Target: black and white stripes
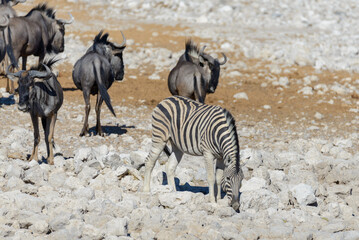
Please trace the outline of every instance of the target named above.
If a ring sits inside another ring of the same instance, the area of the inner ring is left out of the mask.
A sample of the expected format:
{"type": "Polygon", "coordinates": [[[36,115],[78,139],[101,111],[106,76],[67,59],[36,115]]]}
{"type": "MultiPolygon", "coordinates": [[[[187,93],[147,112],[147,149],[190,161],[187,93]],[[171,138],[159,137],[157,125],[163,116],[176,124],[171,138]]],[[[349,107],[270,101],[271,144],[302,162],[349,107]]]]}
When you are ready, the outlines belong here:
{"type": "Polygon", "coordinates": [[[220,185],[226,191],[232,206],[237,210],[239,206],[239,191],[242,175],[239,164],[239,147],[237,134],[234,120],[231,114],[226,110],[220,107],[202,104],[185,97],[175,96],[166,99],[159,103],[152,113],[152,148],[147,158],[144,187],[144,191],[149,191],[150,187],[150,176],[156,160],[167,144],[171,149],[171,153],[166,168],[167,176],[169,184],[175,188],[174,177],[174,172],[184,153],[197,156],[204,156],[206,161],[206,168],[208,177],[210,197],[211,202],[215,202],[214,186],[217,179],[217,193],[220,189],[220,185]]]}

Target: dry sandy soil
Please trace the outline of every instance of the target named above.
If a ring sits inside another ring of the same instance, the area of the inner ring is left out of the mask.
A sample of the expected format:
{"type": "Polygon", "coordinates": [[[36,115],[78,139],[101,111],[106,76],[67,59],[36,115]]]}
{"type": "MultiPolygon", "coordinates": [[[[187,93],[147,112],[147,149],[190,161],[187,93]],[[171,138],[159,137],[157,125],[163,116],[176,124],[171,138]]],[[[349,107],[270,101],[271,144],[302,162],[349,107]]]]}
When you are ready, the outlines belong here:
{"type": "MultiPolygon", "coordinates": [[[[234,78],[226,77],[221,77],[216,93],[208,96],[206,102],[210,104],[218,104],[230,110],[238,119],[248,120],[254,123],[267,119],[274,128],[286,128],[301,132],[308,127],[313,125],[314,120],[318,126],[328,126],[326,132],[314,132],[310,134],[331,134],[332,130],[350,132],[359,127],[345,124],[351,122],[357,114],[347,111],[352,107],[343,101],[337,100],[335,95],[312,95],[306,96],[298,92],[301,86],[291,83],[310,75],[315,75],[319,77],[318,83],[330,84],[341,79],[349,77],[353,79],[359,78],[358,74],[345,72],[323,71],[319,72],[309,66],[291,66],[291,73],[285,73],[285,68],[279,74],[273,73],[268,73],[268,63],[264,62],[259,59],[247,59],[242,55],[238,58],[235,54],[227,53],[230,62],[243,61],[247,66],[247,70],[241,71],[242,75],[234,78]],[[274,77],[288,77],[290,84],[289,88],[284,88],[277,86],[260,87],[267,75],[274,77]],[[246,92],[250,101],[239,100],[234,102],[233,95],[239,92],[246,92]],[[314,117],[316,111],[325,116],[319,120],[314,117]],[[271,105],[271,110],[264,110],[263,105],[271,105]],[[331,99],[335,99],[333,104],[326,103],[331,99]]],[[[125,81],[113,84],[109,92],[114,105],[134,107],[145,105],[152,109],[160,100],[170,96],[167,86],[167,77],[170,69],[164,69],[160,74],[161,80],[149,80],[148,76],[152,74],[155,62],[144,67],[145,71],[137,71],[137,69],[125,69],[125,81]],[[129,79],[128,76],[137,76],[137,79],[129,79]]],[[[136,44],[133,48],[151,43],[153,47],[160,47],[169,49],[175,52],[179,51],[183,48],[185,37],[176,35],[187,27],[176,25],[176,26],[152,24],[147,24],[143,22],[134,20],[114,22],[109,18],[108,25],[120,26],[125,26],[123,32],[128,39],[133,39],[136,44]],[[155,31],[158,35],[152,35],[155,31]]],[[[59,80],[65,91],[65,100],[74,102],[83,103],[82,93],[74,86],[71,75],[73,66],[65,61],[61,66],[59,80]]],[[[88,16],[82,4],[63,3],[62,1],[50,1],[49,5],[62,10],[58,12],[58,16],[66,18],[66,9],[72,9],[71,11],[77,22],[86,23],[94,20],[88,16]]],[[[68,26],[66,34],[75,34],[85,43],[89,42],[99,31],[98,27],[84,31],[79,28],[68,26]]],[[[106,29],[113,39],[121,39],[121,34],[119,30],[106,29]]],[[[359,96],[354,94],[345,97],[352,103],[359,101],[359,96]]],[[[25,12],[29,10],[31,6],[24,6],[18,5],[16,9],[25,12]]],[[[3,78],[0,83],[0,87],[6,86],[3,78]]],[[[204,40],[195,37],[195,41],[200,42],[204,40]]],[[[126,50],[123,57],[126,66],[126,50]]],[[[221,73],[226,72],[226,66],[224,66],[221,73]]]]}

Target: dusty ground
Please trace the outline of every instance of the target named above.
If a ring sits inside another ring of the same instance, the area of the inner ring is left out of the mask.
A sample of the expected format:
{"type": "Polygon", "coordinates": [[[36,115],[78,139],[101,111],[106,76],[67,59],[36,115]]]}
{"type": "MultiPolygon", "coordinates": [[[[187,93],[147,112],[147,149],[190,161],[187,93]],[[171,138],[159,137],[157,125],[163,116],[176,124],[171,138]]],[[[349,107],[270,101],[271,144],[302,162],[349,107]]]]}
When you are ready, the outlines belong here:
{"type": "MultiPolygon", "coordinates": [[[[208,96],[206,102],[210,104],[217,104],[229,109],[238,120],[245,120],[254,124],[265,120],[275,129],[292,131],[299,135],[307,131],[308,127],[315,125],[324,130],[314,131],[309,131],[309,135],[334,135],[347,134],[358,129],[355,119],[358,113],[348,111],[359,101],[359,96],[353,94],[339,98],[335,94],[313,95],[304,95],[298,92],[304,85],[294,83],[307,76],[314,75],[319,76],[319,81],[315,84],[322,83],[329,85],[338,80],[348,78],[354,80],[359,78],[359,74],[346,72],[323,71],[319,72],[309,66],[291,66],[283,67],[281,73],[272,73],[268,68],[270,63],[264,62],[259,59],[247,59],[242,54],[226,53],[230,63],[241,61],[248,67],[244,70],[238,69],[242,76],[234,77],[222,77],[226,72],[227,66],[222,67],[222,74],[216,93],[208,96]],[[284,76],[289,78],[289,87],[273,86],[261,87],[262,83],[266,82],[265,77],[275,77],[279,78],[284,76]],[[233,95],[239,92],[245,92],[250,100],[234,100],[233,95]],[[317,111],[324,116],[321,120],[314,117],[317,111]],[[270,109],[264,109],[263,105],[271,105],[270,109]],[[332,104],[327,102],[333,98],[332,104]],[[289,68],[288,74],[284,68],[289,68]]],[[[167,86],[167,78],[170,68],[166,69],[159,73],[161,80],[148,80],[156,63],[149,63],[140,70],[125,68],[125,78],[123,82],[113,84],[109,92],[114,106],[118,105],[132,107],[147,106],[150,110],[160,101],[170,95],[167,86]],[[128,77],[136,75],[136,79],[128,77]]],[[[116,22],[110,17],[102,21],[106,21],[109,27],[104,30],[109,32],[112,39],[121,39],[120,28],[128,39],[132,39],[134,43],[130,51],[136,51],[137,47],[148,46],[166,48],[178,53],[183,48],[186,37],[177,33],[189,30],[185,26],[149,24],[134,20],[116,22]]],[[[72,64],[65,61],[59,67],[59,80],[65,91],[65,101],[83,104],[82,94],[75,86],[72,81],[72,64]]],[[[70,11],[75,18],[77,25],[87,23],[91,26],[91,22],[99,19],[88,18],[88,14],[84,10],[84,5],[79,3],[73,4],[60,1],[50,1],[49,5],[59,10],[57,16],[67,18],[66,11],[70,11]]],[[[92,40],[101,28],[97,26],[92,28],[85,28],[69,26],[66,30],[66,34],[73,34],[79,37],[85,44],[92,40]]],[[[24,6],[19,5],[16,7],[18,11],[27,12],[33,4],[24,6]]],[[[200,43],[207,40],[194,37],[195,42],[200,43]]],[[[5,87],[5,79],[1,79],[0,87],[5,87]]],[[[125,67],[127,55],[125,50],[124,55],[125,67]]],[[[42,1],[33,1],[37,4],[42,1]]]]}

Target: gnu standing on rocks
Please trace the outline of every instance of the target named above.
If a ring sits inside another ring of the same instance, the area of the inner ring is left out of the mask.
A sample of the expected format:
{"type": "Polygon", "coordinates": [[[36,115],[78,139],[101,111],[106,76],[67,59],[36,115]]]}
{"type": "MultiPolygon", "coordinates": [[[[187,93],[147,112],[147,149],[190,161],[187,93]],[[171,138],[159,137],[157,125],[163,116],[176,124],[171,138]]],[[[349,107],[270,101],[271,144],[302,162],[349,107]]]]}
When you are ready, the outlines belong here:
{"type": "Polygon", "coordinates": [[[204,156],[206,164],[207,178],[209,186],[209,195],[211,203],[216,201],[214,186],[216,182],[217,189],[217,193],[220,197],[220,191],[221,187],[226,192],[229,199],[229,203],[236,212],[239,208],[239,191],[243,177],[243,173],[240,166],[240,151],[234,117],[228,111],[218,106],[206,105],[181,96],[172,96],[160,102],[154,110],[152,114],[152,148],[146,160],[144,183],[144,191],[148,192],[150,188],[151,174],[160,153],[164,150],[170,153],[166,168],[168,183],[176,190],[174,178],[175,171],[177,166],[181,160],[184,153],[196,156],[204,156]],[[166,149],[166,144],[170,144],[171,150],[166,149]]]}
{"type": "Polygon", "coordinates": [[[108,41],[108,33],[103,34],[103,31],[101,31],[94,39],[93,45],[89,48],[84,56],[83,56],[75,63],[72,75],[75,84],[81,91],[82,89],[85,102],[85,115],[84,124],[80,136],[87,135],[89,130],[88,119],[90,108],[90,95],[97,95],[96,108],[96,118],[97,116],[96,130],[98,135],[103,135],[101,127],[100,118],[101,105],[104,100],[109,109],[114,116],[116,116],[111,103],[110,97],[107,91],[111,86],[114,81],[122,81],[124,76],[124,67],[122,53],[126,46],[126,39],[122,32],[123,42],[120,44],[108,41]]]}
{"type": "MultiPolygon", "coordinates": [[[[0,36],[0,62],[3,61],[4,58],[6,54],[6,50],[7,48],[6,43],[0,36]]],[[[5,16],[0,17],[0,31],[2,32],[7,28],[9,21],[9,19],[5,16]]]]}
{"type": "MultiPolygon", "coordinates": [[[[6,25],[6,27],[2,27],[0,35],[0,52],[1,50],[0,58],[2,73],[5,74],[6,68],[6,67],[10,65],[9,56],[13,56],[12,50],[11,43],[9,39],[9,31],[7,27],[6,25]],[[6,52],[8,53],[6,56],[6,52]]],[[[15,10],[11,7],[16,5],[19,3],[23,3],[27,0],[1,0],[0,9],[0,17],[11,18],[16,17],[17,15],[15,11],[15,10]]],[[[10,90],[9,81],[8,79],[6,89],[8,91],[10,90]]],[[[10,64],[17,65],[15,61],[10,64]]],[[[13,87],[13,83],[12,82],[12,88],[15,88],[13,87]]]]}
{"type": "Polygon", "coordinates": [[[26,70],[27,57],[31,55],[39,56],[39,63],[42,63],[46,53],[59,53],[64,51],[64,46],[65,24],[69,24],[73,22],[74,19],[70,13],[71,19],[68,21],[60,19],[56,19],[54,9],[50,8],[45,4],[41,4],[31,10],[26,16],[10,18],[9,26],[11,33],[11,43],[14,55],[14,60],[17,62],[20,57],[22,57],[22,70],[26,70]]]}
{"type": "Polygon", "coordinates": [[[15,10],[11,7],[17,5],[19,3],[23,3],[27,0],[14,0],[16,1],[10,0],[1,0],[0,7],[0,17],[2,16],[6,16],[10,18],[17,16],[15,10]]]}
{"type": "Polygon", "coordinates": [[[207,54],[204,53],[205,46],[200,50],[191,39],[186,42],[186,47],[185,52],[179,59],[176,66],[171,71],[168,78],[168,88],[172,95],[178,95],[188,97],[198,101],[204,103],[207,93],[214,93],[218,84],[220,72],[220,65],[226,64],[227,59],[223,52],[222,54],[225,59],[221,62],[207,54]]]}
{"type": "Polygon", "coordinates": [[[61,86],[56,77],[51,70],[52,65],[58,61],[58,60],[51,59],[28,71],[22,70],[16,73],[7,73],[10,78],[16,77],[19,84],[19,98],[18,109],[22,111],[30,113],[34,130],[34,148],[29,160],[33,159],[38,160],[38,145],[40,141],[38,117],[40,117],[44,131],[48,157],[47,160],[49,164],[53,164],[54,132],[55,124],[57,117],[57,113],[63,102],[63,91],[61,86]]]}

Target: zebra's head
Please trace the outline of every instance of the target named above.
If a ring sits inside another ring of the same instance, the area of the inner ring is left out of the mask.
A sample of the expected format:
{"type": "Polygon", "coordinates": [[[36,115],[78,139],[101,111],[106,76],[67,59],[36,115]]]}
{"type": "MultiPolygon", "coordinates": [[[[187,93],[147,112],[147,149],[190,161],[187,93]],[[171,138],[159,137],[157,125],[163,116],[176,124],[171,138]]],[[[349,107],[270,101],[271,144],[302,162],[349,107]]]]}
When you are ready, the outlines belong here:
{"type": "Polygon", "coordinates": [[[229,204],[235,211],[239,211],[240,204],[239,201],[239,193],[242,181],[244,177],[243,173],[241,168],[235,164],[230,165],[224,169],[223,180],[222,178],[221,186],[223,190],[226,194],[228,198],[229,204]]]}

